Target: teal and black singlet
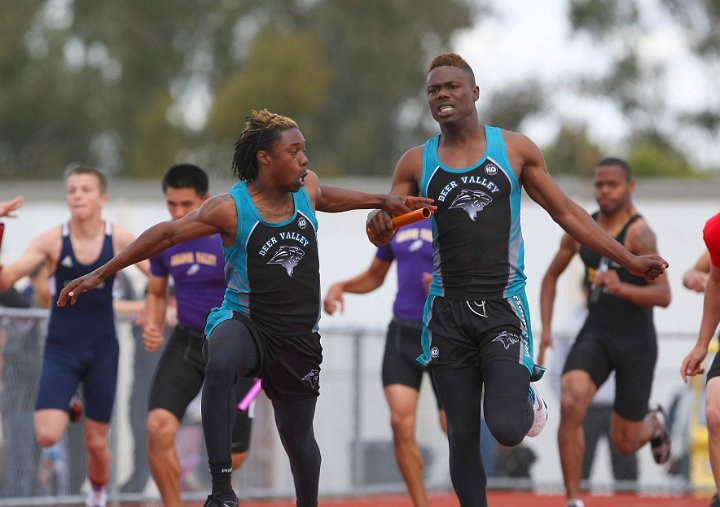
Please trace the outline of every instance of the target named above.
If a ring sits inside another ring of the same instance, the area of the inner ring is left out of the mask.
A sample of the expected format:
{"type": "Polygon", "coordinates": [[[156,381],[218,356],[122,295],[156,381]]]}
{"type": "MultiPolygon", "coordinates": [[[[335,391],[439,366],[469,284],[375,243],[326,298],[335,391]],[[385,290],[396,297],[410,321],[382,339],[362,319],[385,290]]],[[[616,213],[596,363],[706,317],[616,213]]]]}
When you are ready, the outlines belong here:
{"type": "Polygon", "coordinates": [[[266,332],[278,336],[293,336],[306,335],[317,331],[320,314],[320,294],[317,231],[318,224],[307,193],[304,188],[293,194],[295,210],[293,216],[282,222],[273,223],[263,220],[250,196],[245,182],[240,182],[231,189],[230,193],[236,204],[238,219],[238,228],[235,244],[224,248],[226,282],[228,286],[221,307],[212,309],[205,330],[207,336],[211,338],[212,332],[220,322],[232,318],[233,312],[246,315],[253,323],[266,332]]]}
{"type": "Polygon", "coordinates": [[[429,295],[468,300],[487,300],[508,298],[523,293],[526,278],[524,271],[524,247],[520,223],[521,188],[508,159],[501,129],[485,125],[487,144],[485,155],[478,163],[466,168],[456,169],[445,166],[438,158],[439,135],[429,139],[424,146],[421,195],[434,199],[438,208],[432,218],[434,242],[434,271],[429,295]]]}

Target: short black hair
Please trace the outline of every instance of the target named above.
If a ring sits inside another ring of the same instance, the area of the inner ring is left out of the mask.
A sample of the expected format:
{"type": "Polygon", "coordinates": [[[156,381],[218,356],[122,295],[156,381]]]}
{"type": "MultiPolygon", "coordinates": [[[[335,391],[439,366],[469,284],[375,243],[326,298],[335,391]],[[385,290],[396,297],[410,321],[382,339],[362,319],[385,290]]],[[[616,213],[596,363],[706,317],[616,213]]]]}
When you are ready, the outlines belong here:
{"type": "Polygon", "coordinates": [[[208,194],[209,185],[209,181],[207,173],[196,165],[190,164],[179,164],[171,167],[165,174],[162,180],[162,187],[164,194],[168,187],[175,188],[190,188],[194,189],[198,196],[203,197],[208,194]]]}
{"type": "Polygon", "coordinates": [[[632,170],[626,160],[616,157],[606,157],[599,161],[594,167],[609,166],[617,166],[621,168],[625,174],[627,182],[633,180],[632,170]]]}

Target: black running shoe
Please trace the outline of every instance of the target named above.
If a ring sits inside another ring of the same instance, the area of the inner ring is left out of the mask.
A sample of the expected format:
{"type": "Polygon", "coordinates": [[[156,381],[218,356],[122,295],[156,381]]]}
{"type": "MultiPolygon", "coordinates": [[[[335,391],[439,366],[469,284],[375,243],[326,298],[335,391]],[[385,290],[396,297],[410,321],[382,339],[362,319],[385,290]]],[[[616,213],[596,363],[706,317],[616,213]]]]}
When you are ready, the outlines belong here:
{"type": "Polygon", "coordinates": [[[203,507],[237,507],[239,503],[235,493],[225,494],[226,495],[218,494],[213,494],[209,495],[203,507]]]}
{"type": "Polygon", "coordinates": [[[81,419],[83,411],[83,407],[81,402],[77,395],[73,395],[70,401],[68,409],[69,414],[69,418],[71,422],[77,422],[81,419]]]}
{"type": "Polygon", "coordinates": [[[667,423],[667,417],[662,407],[658,405],[657,409],[654,412],[655,416],[660,423],[660,427],[654,434],[650,441],[652,454],[654,459],[657,464],[663,464],[669,461],[671,450],[671,435],[667,423]]]}
{"type": "Polygon", "coordinates": [[[720,507],[720,499],[717,493],[713,496],[712,501],[709,507],[720,507]]]}

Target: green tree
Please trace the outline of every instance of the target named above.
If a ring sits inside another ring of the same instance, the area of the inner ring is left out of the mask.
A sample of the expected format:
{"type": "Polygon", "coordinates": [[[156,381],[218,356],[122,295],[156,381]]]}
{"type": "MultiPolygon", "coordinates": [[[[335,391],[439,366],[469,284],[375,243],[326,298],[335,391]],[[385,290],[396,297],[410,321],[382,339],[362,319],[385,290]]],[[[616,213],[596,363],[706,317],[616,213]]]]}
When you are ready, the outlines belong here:
{"type": "Polygon", "coordinates": [[[650,176],[673,177],[686,177],[695,175],[695,171],[684,156],[662,139],[649,136],[644,138],[637,139],[632,145],[627,156],[627,160],[636,177],[650,176]]]}
{"type": "MultiPolygon", "coordinates": [[[[701,61],[710,74],[720,74],[720,35],[717,29],[720,19],[720,4],[715,0],[661,0],[655,3],[641,2],[634,0],[569,0],[569,19],[575,33],[585,33],[607,48],[612,61],[604,73],[581,77],[578,81],[580,91],[615,103],[622,114],[627,118],[631,131],[625,141],[632,142],[633,138],[649,138],[658,141],[649,144],[657,148],[669,147],[676,153],[698,139],[705,139],[708,146],[716,145],[715,141],[720,133],[720,95],[716,86],[708,101],[698,107],[684,107],[668,104],[663,84],[669,79],[676,83],[684,78],[672,73],[666,60],[658,59],[652,63],[640,49],[639,42],[661,22],[681,31],[690,44],[691,56],[701,61]]],[[[664,174],[663,164],[649,164],[648,167],[657,167],[657,175],[664,174]]],[[[684,170],[678,169],[680,174],[685,174],[684,170]]]]}
{"type": "Polygon", "coordinates": [[[231,141],[243,127],[245,114],[252,108],[268,107],[297,118],[311,145],[313,167],[324,173],[389,173],[396,158],[410,140],[419,141],[426,130],[407,118],[407,111],[425,107],[421,92],[427,63],[433,54],[449,48],[453,32],[472,25],[484,4],[477,0],[450,0],[440,3],[430,0],[247,0],[240,2],[221,0],[148,0],[54,2],[35,0],[12,0],[5,5],[0,23],[0,72],[11,79],[0,80],[0,175],[55,177],[71,162],[94,164],[111,173],[154,178],[178,158],[227,167],[232,151],[231,141]]]}
{"type": "Polygon", "coordinates": [[[595,165],[603,156],[603,151],[599,146],[589,139],[586,125],[566,124],[561,125],[554,141],[542,151],[544,155],[549,171],[554,174],[571,174],[587,176],[591,175],[595,165]]]}

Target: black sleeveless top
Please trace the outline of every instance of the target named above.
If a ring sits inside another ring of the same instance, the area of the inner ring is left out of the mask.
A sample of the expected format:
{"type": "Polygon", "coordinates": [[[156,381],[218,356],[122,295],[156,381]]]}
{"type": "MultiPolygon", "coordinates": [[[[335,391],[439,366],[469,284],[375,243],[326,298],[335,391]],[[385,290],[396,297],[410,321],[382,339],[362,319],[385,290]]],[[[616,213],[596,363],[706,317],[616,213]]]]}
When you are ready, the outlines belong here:
{"type": "MultiPolygon", "coordinates": [[[[597,300],[588,302],[588,316],[587,323],[599,326],[609,331],[622,330],[624,336],[630,330],[655,333],[653,321],[653,308],[640,306],[606,292],[601,291],[597,300]]],[[[602,256],[586,247],[581,245],[579,253],[585,267],[583,284],[589,290],[601,262],[602,256]]],[[[640,286],[648,285],[646,279],[632,274],[615,262],[609,261],[608,268],[616,271],[620,280],[625,283],[640,286]]],[[[615,238],[620,244],[624,245],[627,231],[632,223],[640,219],[642,215],[636,214],[629,219],[615,238]]],[[[597,221],[598,212],[591,216],[597,221]]]]}

